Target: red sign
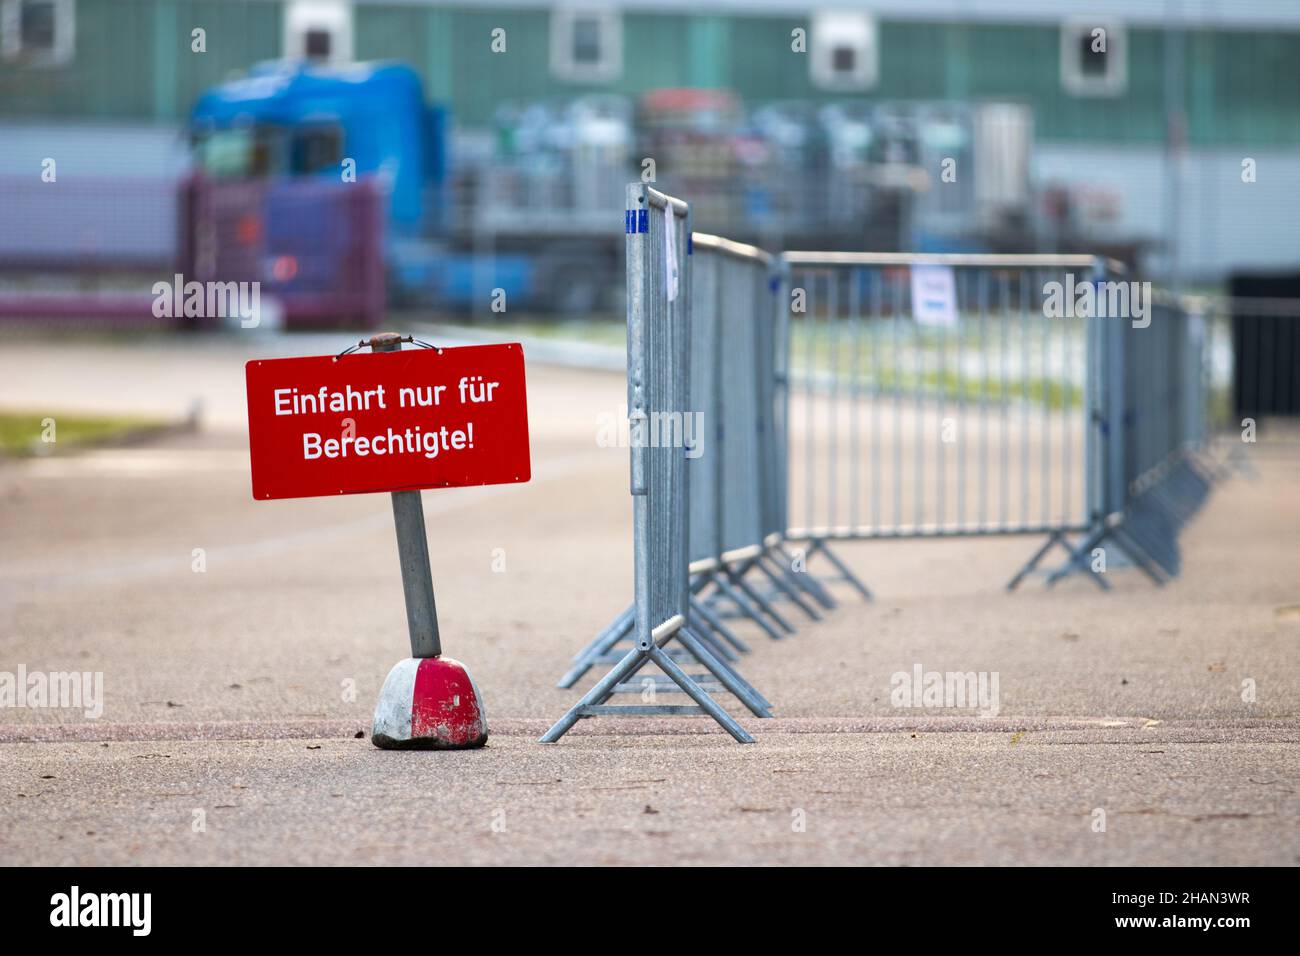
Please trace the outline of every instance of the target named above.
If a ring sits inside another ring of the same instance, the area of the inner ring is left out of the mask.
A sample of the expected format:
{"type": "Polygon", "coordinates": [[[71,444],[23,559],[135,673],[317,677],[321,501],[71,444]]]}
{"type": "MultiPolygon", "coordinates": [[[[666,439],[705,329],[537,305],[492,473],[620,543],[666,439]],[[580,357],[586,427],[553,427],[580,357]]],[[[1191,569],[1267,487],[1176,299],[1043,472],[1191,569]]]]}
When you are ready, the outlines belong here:
{"type": "Polygon", "coordinates": [[[249,361],[246,370],[253,496],[256,500],[523,482],[531,478],[524,367],[522,345],[512,344],[396,351],[249,361]]]}

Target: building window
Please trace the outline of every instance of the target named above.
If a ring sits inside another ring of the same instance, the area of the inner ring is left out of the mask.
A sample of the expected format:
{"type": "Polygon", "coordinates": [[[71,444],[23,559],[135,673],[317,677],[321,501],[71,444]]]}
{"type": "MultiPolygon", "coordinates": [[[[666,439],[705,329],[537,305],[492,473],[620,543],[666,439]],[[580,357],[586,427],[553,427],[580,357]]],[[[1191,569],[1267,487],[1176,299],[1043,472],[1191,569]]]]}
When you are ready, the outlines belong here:
{"type": "Polygon", "coordinates": [[[0,34],[3,38],[2,51],[4,60],[31,66],[47,67],[61,65],[71,60],[75,47],[75,0],[4,0],[0,11],[0,34]]]}
{"type": "Polygon", "coordinates": [[[331,55],[332,43],[332,33],[325,29],[308,29],[304,35],[305,56],[310,59],[328,61],[331,55]]]}
{"type": "Polygon", "coordinates": [[[606,9],[556,9],[551,15],[551,69],[558,79],[577,82],[606,82],[617,78],[621,74],[622,48],[621,21],[617,11],[606,9]]]}
{"type": "Polygon", "coordinates": [[[1077,96],[1118,96],[1123,94],[1127,85],[1127,54],[1126,33],[1123,25],[1113,22],[1077,21],[1062,25],[1060,36],[1061,81],[1065,91],[1077,96]]]}
{"type": "Polygon", "coordinates": [[[284,29],[285,57],[292,59],[305,59],[322,63],[346,63],[352,59],[352,26],[351,5],[345,0],[291,0],[285,7],[285,25],[284,29]]]}
{"type": "Polygon", "coordinates": [[[819,87],[829,90],[854,91],[868,89],[876,84],[878,70],[877,26],[874,18],[867,14],[849,11],[820,12],[813,16],[810,43],[810,71],[812,81],[819,87]]]}

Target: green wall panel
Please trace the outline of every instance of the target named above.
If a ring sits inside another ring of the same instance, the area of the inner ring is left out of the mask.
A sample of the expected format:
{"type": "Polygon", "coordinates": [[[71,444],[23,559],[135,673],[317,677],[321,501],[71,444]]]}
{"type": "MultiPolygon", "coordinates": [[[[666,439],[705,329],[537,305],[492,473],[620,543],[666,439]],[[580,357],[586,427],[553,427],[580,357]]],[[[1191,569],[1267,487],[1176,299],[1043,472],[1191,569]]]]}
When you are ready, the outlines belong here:
{"type": "MultiPolygon", "coordinates": [[[[1117,97],[1074,97],[1060,87],[1059,32],[1053,25],[884,21],[879,25],[879,79],[875,88],[862,94],[827,93],[810,82],[807,55],[790,51],[791,29],[810,26],[807,17],[625,12],[622,17],[623,67],[620,77],[602,86],[562,81],[550,71],[550,11],[529,9],[362,4],[355,7],[354,44],[358,59],[399,59],[419,69],[431,97],[448,102],[461,123],[483,125],[502,102],[607,91],[634,96],[656,87],[690,85],[736,89],[748,103],[798,99],[1013,99],[1033,106],[1039,140],[1155,144],[1165,138],[1165,35],[1158,29],[1128,29],[1128,88],[1117,97]],[[507,52],[490,51],[491,31],[506,29],[507,52]]],[[[45,70],[0,63],[0,116],[167,120],[183,116],[201,90],[282,51],[282,6],[261,0],[77,0],[77,54],[68,66],[45,70]],[[207,53],[190,52],[191,29],[207,29],[207,53]]],[[[1181,91],[1192,145],[1300,145],[1300,33],[1222,31],[1189,33],[1185,43],[1186,85],[1181,91]]]]}
{"type": "Polygon", "coordinates": [[[178,0],[176,30],[171,40],[175,54],[180,60],[178,72],[178,97],[181,115],[185,114],[202,91],[245,70],[255,63],[278,58],[282,52],[282,11],[279,4],[231,0],[178,0]],[[191,51],[191,33],[196,26],[206,30],[206,52],[201,54],[191,51]]]}
{"type": "Polygon", "coordinates": [[[281,49],[281,11],[278,4],[211,0],[76,0],[76,51],[70,64],[55,68],[33,68],[0,63],[0,114],[37,117],[150,120],[171,119],[184,114],[199,92],[255,61],[276,57],[281,49]],[[202,26],[207,32],[207,53],[191,51],[191,30],[202,26]]]}

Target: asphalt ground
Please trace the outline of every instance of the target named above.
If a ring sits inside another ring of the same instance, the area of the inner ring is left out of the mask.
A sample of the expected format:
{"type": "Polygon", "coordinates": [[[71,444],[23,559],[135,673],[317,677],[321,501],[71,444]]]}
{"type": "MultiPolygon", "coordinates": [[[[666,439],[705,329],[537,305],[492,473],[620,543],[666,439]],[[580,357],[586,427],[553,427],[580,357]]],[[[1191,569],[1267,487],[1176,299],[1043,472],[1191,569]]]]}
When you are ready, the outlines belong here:
{"type": "Polygon", "coordinates": [[[706,719],[594,718],[551,747],[535,740],[580,694],[553,686],[574,652],[626,605],[632,591],[627,451],[597,444],[601,416],[618,415],[626,390],[619,374],[529,365],[534,480],[529,485],[428,492],[424,498],[445,652],[469,665],[486,700],[492,739],[482,752],[381,753],[364,738],[380,683],[407,646],[389,503],[383,495],[254,503],[249,493],[241,363],[252,355],[327,352],[315,339],[66,344],[6,343],[0,350],[0,405],[38,409],[148,411],[179,416],[200,398],[205,427],[138,446],[0,464],[0,670],[102,672],[104,711],[96,720],[66,709],[0,709],[0,853],[8,863],[524,863],[1293,864],[1300,861],[1300,655],[1300,448],[1282,441],[1250,449],[1254,474],[1226,478],[1182,538],[1184,574],[1162,589],[1116,561],[1110,594],[1077,577],[1046,591],[1036,578],[1009,596],[1001,587],[1040,542],[1028,537],[849,543],[836,549],[876,591],[872,604],[835,584],[840,606],[816,624],[787,609],[799,632],[777,643],[744,621],[733,626],[753,648],[740,669],[774,704],[775,719],[759,722],[725,701],[758,741],[741,747],[706,719]],[[970,707],[896,707],[893,675],[924,669],[998,675],[996,717],[970,707]]]}

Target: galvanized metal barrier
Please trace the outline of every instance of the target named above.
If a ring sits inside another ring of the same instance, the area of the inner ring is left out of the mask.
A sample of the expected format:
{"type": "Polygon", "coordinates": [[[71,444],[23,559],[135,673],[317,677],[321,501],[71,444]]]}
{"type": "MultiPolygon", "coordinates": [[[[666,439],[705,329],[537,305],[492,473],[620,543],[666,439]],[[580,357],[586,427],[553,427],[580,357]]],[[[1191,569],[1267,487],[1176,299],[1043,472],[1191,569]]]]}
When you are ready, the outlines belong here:
{"type": "Polygon", "coordinates": [[[1215,465],[1205,455],[1207,404],[1206,321],[1198,306],[1178,300],[1158,299],[1141,323],[1106,318],[1100,326],[1093,378],[1096,384],[1100,456],[1096,498],[1090,529],[1080,542],[1069,546],[1070,559],[1047,578],[1050,584],[1074,570],[1093,571],[1093,579],[1105,589],[1106,547],[1114,546],[1158,585],[1179,573],[1181,562],[1177,540],[1179,532],[1203,504],[1217,475],[1215,465]]]}
{"type": "Polygon", "coordinates": [[[560,686],[570,687],[595,665],[614,667],[542,740],[554,741],[581,717],[613,713],[650,714],[709,713],[742,742],[751,739],[708,695],[725,688],[759,716],[770,716],[770,704],[730,666],[748,648],[726,621],[745,616],[776,639],[794,630],[775,604],[784,598],[815,620],[836,602],[806,566],[819,553],[868,600],[872,594],[830,547],[841,540],[1042,534],[1047,538],[1007,585],[1012,590],[1057,547],[1068,555],[1047,582],[1081,570],[1104,589],[1108,547],[1161,583],[1179,571],[1177,534],[1207,496],[1216,471],[1202,456],[1206,411],[1205,322],[1180,301],[1150,299],[1150,288],[1116,278],[1118,266],[1093,256],[926,255],[786,252],[777,264],[761,249],[690,231],[687,205],[640,184],[627,192],[628,376],[636,569],[636,602],[579,653],[560,686]],[[689,693],[698,706],[605,707],[610,695],[641,689],[628,680],[648,662],[664,671],[649,687],[689,693]],[[694,661],[709,673],[692,678],[678,665],[694,661]]]}
{"type": "MultiPolygon", "coordinates": [[[[626,211],[628,310],[628,409],[630,429],[635,579],[635,603],[580,655],[580,672],[565,676],[565,687],[607,654],[624,634],[631,634],[633,645],[586,695],[540,739],[554,743],[581,718],[608,714],[637,715],[709,714],[741,743],[754,739],[708,694],[714,688],[728,690],[757,716],[769,716],[770,704],[726,662],[735,655],[703,628],[727,633],[692,594],[690,570],[692,548],[703,546],[691,533],[690,485],[695,469],[690,462],[704,460],[710,450],[687,439],[685,420],[696,411],[709,420],[709,407],[693,408],[694,401],[705,397],[691,387],[691,374],[702,361],[692,350],[716,321],[691,321],[695,291],[689,205],[639,183],[628,186],[626,211]],[[657,692],[671,687],[687,694],[696,705],[606,705],[617,692],[639,692],[651,702],[657,692]],[[638,685],[630,681],[646,664],[654,664],[664,675],[638,685]],[[683,671],[681,663],[699,663],[709,675],[705,684],[683,671]]],[[[716,359],[721,343],[714,337],[711,355],[716,359]]]]}
{"type": "Polygon", "coordinates": [[[1021,534],[1046,535],[1046,540],[1007,585],[1013,589],[1057,546],[1069,552],[1067,563],[1049,576],[1049,584],[1072,570],[1089,570],[1100,587],[1108,586],[1089,556],[1108,539],[1153,577],[1177,572],[1175,532],[1208,488],[1192,454],[1204,410],[1197,319],[1176,306],[1140,301],[1143,292],[1117,275],[1115,264],[1090,256],[946,255],[788,252],[782,257],[791,333],[791,366],[784,405],[797,427],[789,453],[790,482],[783,499],[790,517],[787,539],[807,542],[806,560],[822,553],[866,597],[870,593],[830,548],[832,541],[1021,534]],[[1177,521],[1152,504],[1173,496],[1177,521]]]}
{"type": "Polygon", "coordinates": [[[999,534],[1045,534],[1051,544],[1090,525],[1083,477],[1096,453],[1095,428],[1089,425],[1088,352],[1100,319],[1048,314],[1043,290],[1055,281],[1072,307],[1072,289],[1102,277],[1104,262],[1089,256],[938,255],[792,252],[783,256],[792,342],[787,411],[799,424],[790,450],[789,539],[807,541],[807,560],[821,553],[866,597],[870,593],[829,548],[835,540],[999,534]]]}
{"type": "MultiPolygon", "coordinates": [[[[798,593],[807,587],[825,607],[834,603],[814,582],[799,581],[789,570],[764,502],[778,478],[779,459],[772,453],[775,401],[774,361],[780,340],[776,330],[770,256],[757,248],[694,232],[689,252],[691,264],[689,358],[689,410],[682,419],[651,423],[651,437],[663,441],[674,428],[693,443],[686,453],[690,492],[684,507],[688,510],[689,614],[703,641],[716,656],[728,664],[750,649],[723,620],[735,616],[748,617],[774,639],[794,630],[773,604],[746,579],[746,574],[757,567],[773,585],[815,617],[819,614],[798,593]]],[[[559,686],[570,687],[595,665],[618,661],[618,646],[633,633],[633,615],[631,607],[577,654],[559,686]]]]}
{"type": "Polygon", "coordinates": [[[794,574],[782,546],[784,530],[773,504],[784,474],[782,421],[776,404],[778,369],[784,363],[787,342],[780,317],[772,258],[762,250],[714,236],[696,234],[696,312],[713,318],[696,333],[716,336],[716,342],[698,344],[701,366],[692,376],[702,384],[693,406],[712,410],[714,455],[694,464],[702,480],[700,492],[691,494],[692,590],[703,597],[712,588],[705,608],[750,618],[775,639],[795,630],[770,600],[746,578],[756,569],[770,585],[773,593],[793,602],[811,619],[821,619],[817,606],[834,607],[834,601],[815,580],[794,574]]]}

